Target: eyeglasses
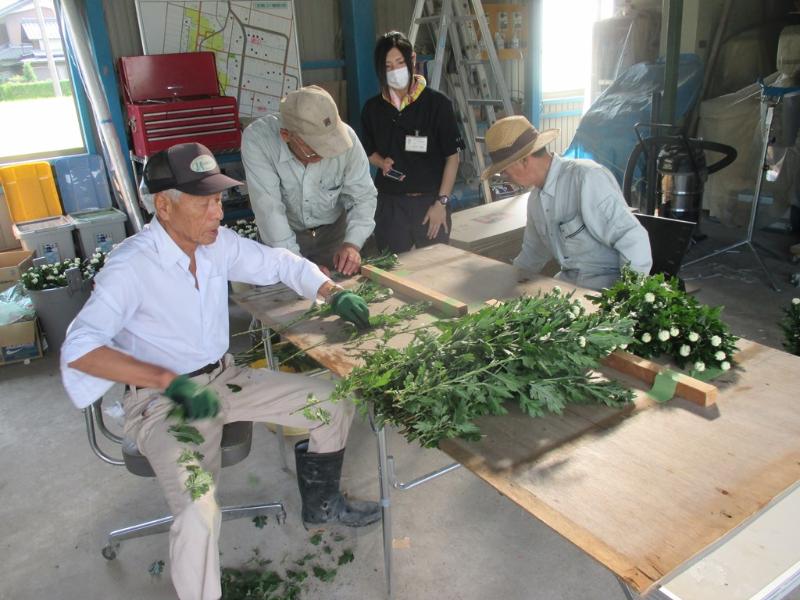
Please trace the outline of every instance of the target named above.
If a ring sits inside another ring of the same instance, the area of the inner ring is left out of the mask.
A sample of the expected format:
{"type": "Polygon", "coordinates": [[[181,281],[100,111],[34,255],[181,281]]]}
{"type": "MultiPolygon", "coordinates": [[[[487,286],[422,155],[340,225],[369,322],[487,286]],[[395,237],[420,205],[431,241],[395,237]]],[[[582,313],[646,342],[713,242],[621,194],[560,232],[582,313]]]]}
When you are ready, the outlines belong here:
{"type": "Polygon", "coordinates": [[[294,135],[290,135],[290,139],[294,142],[295,146],[294,150],[301,155],[302,158],[309,159],[320,158],[320,155],[315,152],[302,141],[301,139],[294,135]],[[306,148],[312,152],[310,154],[306,152],[306,148]]]}

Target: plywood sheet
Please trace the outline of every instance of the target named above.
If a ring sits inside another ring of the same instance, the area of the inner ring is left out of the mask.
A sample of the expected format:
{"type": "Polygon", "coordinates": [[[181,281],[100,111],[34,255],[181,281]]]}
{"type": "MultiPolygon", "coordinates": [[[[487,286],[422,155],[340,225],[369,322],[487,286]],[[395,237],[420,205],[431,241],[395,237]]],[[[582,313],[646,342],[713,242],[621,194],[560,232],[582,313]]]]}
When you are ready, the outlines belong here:
{"type": "MultiPolygon", "coordinates": [[[[794,375],[800,371],[800,358],[742,339],[737,357],[741,367],[715,380],[720,392],[716,406],[703,408],[679,399],[657,406],[640,393],[634,406],[624,412],[593,406],[572,406],[563,416],[534,420],[513,414],[480,419],[483,441],[476,443],[452,441],[442,445],[444,450],[506,496],[587,552],[640,592],[644,592],[800,480],[800,413],[794,375]]],[[[476,306],[491,298],[501,299],[552,288],[555,282],[544,277],[520,284],[510,266],[439,244],[400,256],[402,275],[476,306]]],[[[346,375],[359,360],[361,350],[348,349],[337,318],[298,323],[285,335],[338,375],[346,375]]],[[[236,300],[248,311],[276,326],[290,322],[307,308],[308,301],[297,301],[290,291],[286,297],[253,295],[236,300]]],[[[393,345],[407,343],[407,338],[392,340],[393,345]]],[[[401,302],[393,297],[384,307],[401,302]]],[[[435,318],[424,314],[419,322],[435,318]]]]}
{"type": "Polygon", "coordinates": [[[453,213],[450,241],[454,247],[497,259],[506,260],[517,255],[521,247],[527,216],[527,201],[529,194],[525,193],[517,196],[453,213]]]}

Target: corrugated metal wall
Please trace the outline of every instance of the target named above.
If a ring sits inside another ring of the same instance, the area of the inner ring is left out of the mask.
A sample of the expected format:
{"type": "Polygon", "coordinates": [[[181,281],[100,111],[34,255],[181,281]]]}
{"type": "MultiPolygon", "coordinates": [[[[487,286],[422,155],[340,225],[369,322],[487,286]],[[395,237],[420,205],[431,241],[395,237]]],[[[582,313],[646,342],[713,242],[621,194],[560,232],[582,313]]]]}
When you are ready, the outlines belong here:
{"type": "Polygon", "coordinates": [[[568,98],[559,98],[545,99],[543,105],[543,111],[541,115],[541,129],[559,128],[560,136],[549,146],[550,150],[558,154],[562,154],[570,144],[580,121],[584,101],[582,97],[572,97],[568,98]]]}
{"type": "Polygon", "coordinates": [[[409,28],[415,2],[414,0],[376,0],[374,7],[375,13],[375,27],[376,25],[375,37],[391,30],[396,30],[407,33],[409,28]]]}

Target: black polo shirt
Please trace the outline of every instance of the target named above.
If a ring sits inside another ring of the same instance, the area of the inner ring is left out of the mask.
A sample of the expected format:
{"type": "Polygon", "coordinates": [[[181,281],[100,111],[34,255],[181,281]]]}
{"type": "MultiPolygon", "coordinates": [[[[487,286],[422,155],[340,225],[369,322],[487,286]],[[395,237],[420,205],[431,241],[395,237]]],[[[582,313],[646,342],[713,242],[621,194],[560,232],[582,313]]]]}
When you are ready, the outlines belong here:
{"type": "Polygon", "coordinates": [[[407,175],[402,182],[387,177],[379,170],[374,181],[379,192],[390,194],[421,193],[438,193],[446,160],[464,146],[450,99],[442,93],[426,87],[417,99],[400,111],[380,95],[373,97],[366,102],[362,111],[362,129],[361,138],[364,149],[368,156],[375,152],[384,157],[391,157],[394,161],[393,168],[407,175]],[[406,136],[427,136],[427,147],[425,152],[406,151],[406,136]]]}

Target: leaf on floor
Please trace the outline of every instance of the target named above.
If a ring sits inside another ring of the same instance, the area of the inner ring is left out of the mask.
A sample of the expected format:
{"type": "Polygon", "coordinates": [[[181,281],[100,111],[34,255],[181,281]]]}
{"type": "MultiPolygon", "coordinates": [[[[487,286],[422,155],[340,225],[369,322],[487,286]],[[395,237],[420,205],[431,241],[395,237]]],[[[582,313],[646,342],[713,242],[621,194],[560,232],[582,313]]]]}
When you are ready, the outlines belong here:
{"type": "Polygon", "coordinates": [[[160,577],[164,570],[165,564],[164,560],[157,560],[150,564],[148,570],[149,574],[153,577],[160,577]]]}
{"type": "Polygon", "coordinates": [[[268,520],[268,517],[264,515],[256,515],[252,520],[256,528],[263,529],[266,524],[268,520]]]}
{"type": "Polygon", "coordinates": [[[337,573],[337,568],[325,569],[324,567],[317,565],[313,565],[313,574],[319,579],[324,582],[328,582],[333,580],[337,573]]]}

